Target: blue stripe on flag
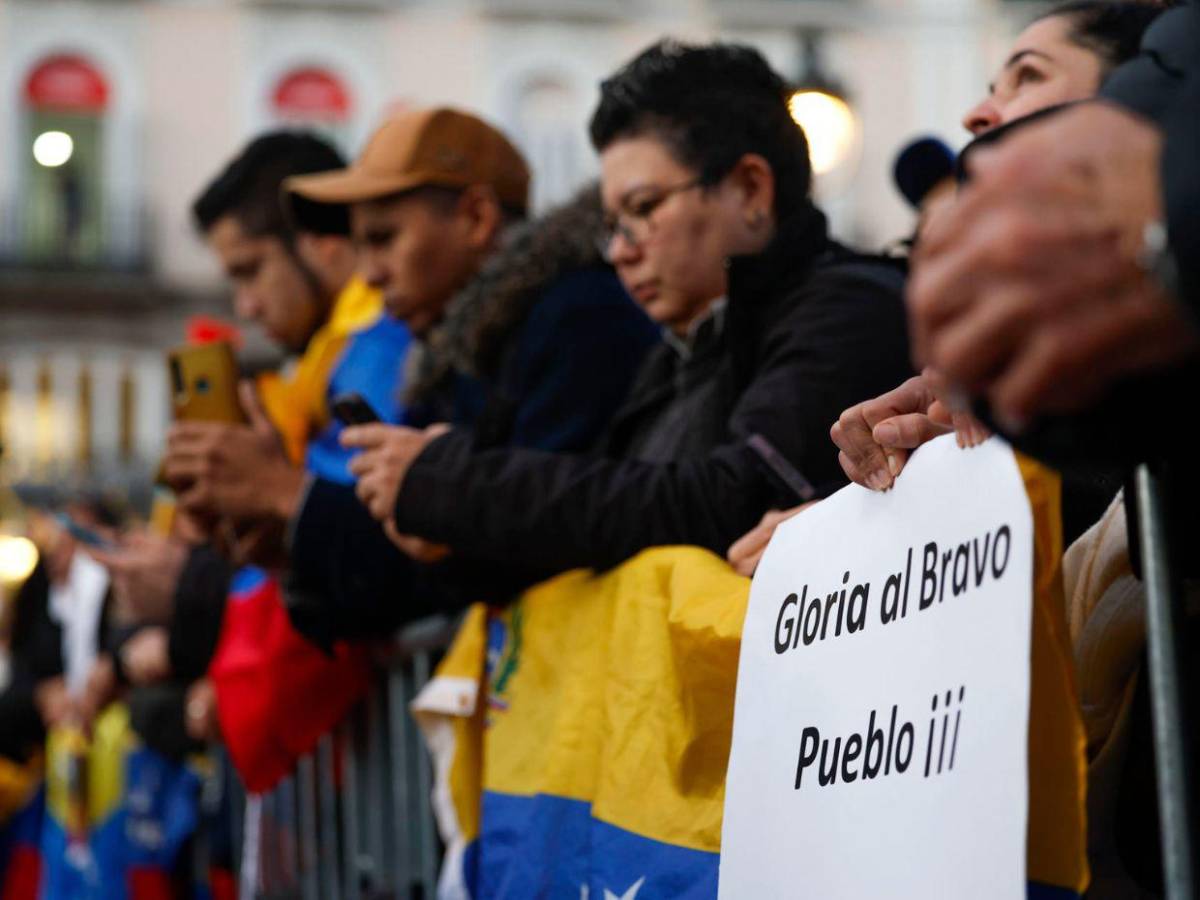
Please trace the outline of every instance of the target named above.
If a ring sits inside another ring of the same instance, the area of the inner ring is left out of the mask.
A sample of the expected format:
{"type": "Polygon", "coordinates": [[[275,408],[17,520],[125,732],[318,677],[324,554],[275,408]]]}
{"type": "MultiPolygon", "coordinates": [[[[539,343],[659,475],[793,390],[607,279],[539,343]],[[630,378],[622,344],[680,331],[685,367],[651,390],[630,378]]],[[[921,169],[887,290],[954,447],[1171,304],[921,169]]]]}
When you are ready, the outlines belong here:
{"type": "Polygon", "coordinates": [[[591,817],[591,803],[545,795],[517,796],[485,791],[482,803],[482,835],[468,850],[465,865],[472,896],[493,898],[562,897],[586,897],[590,900],[630,897],[640,900],[709,900],[716,897],[719,855],[649,839],[591,817]]]}

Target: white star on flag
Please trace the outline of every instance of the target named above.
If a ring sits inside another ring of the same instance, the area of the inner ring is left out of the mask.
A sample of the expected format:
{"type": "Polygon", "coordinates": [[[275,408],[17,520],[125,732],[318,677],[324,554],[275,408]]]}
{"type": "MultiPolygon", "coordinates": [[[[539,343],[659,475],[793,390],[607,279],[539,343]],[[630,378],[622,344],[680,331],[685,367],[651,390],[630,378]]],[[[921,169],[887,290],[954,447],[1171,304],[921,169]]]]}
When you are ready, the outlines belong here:
{"type": "MultiPolygon", "coordinates": [[[[628,888],[626,892],[619,896],[615,894],[606,887],[604,891],[604,900],[635,900],[640,889],[646,880],[645,875],[628,888]]],[[[581,885],[581,891],[580,900],[589,900],[590,891],[588,885],[581,885]]]]}

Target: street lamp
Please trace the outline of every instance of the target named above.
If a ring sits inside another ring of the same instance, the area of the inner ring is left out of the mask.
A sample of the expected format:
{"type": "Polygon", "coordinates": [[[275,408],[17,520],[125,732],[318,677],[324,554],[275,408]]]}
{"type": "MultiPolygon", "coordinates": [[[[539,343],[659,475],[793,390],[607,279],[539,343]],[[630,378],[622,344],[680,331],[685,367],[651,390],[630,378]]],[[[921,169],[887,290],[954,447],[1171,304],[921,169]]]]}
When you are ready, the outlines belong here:
{"type": "Polygon", "coordinates": [[[53,130],[41,133],[34,141],[32,149],[35,160],[39,165],[48,168],[54,168],[64,165],[72,157],[74,149],[74,142],[70,135],[62,131],[53,130]]]}
{"type": "Polygon", "coordinates": [[[0,587],[11,587],[21,584],[32,572],[38,562],[38,551],[33,542],[23,537],[0,534],[0,587]]]}
{"type": "Polygon", "coordinates": [[[823,67],[818,33],[804,30],[801,34],[804,61],[803,68],[788,102],[790,112],[794,120],[803,130],[808,142],[812,167],[815,175],[824,175],[838,168],[851,156],[857,143],[858,131],[857,118],[838,82],[826,74],[823,67]]]}

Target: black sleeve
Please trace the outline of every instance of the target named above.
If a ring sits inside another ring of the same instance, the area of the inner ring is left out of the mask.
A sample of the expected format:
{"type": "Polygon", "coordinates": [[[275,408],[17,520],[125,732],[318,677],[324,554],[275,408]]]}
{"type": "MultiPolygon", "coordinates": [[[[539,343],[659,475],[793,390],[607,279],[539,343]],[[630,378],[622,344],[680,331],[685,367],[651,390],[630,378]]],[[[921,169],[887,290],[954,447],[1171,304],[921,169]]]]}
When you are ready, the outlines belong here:
{"type": "Polygon", "coordinates": [[[63,674],[62,641],[62,628],[50,617],[49,606],[50,583],[44,562],[40,562],[13,599],[14,611],[9,652],[13,680],[24,680],[31,687],[39,681],[63,674]]]}
{"type": "Polygon", "coordinates": [[[1162,180],[1170,243],[1177,269],[1180,296],[1200,317],[1200,4],[1193,3],[1162,13],[1144,34],[1140,55],[1116,69],[1106,80],[1101,95],[1157,123],[1164,133],[1164,154],[1162,162],[1162,180]]]}
{"type": "Polygon", "coordinates": [[[0,693],[0,756],[23,765],[44,747],[45,729],[33,697],[32,684],[22,681],[9,683],[0,693]]]}
{"type": "MultiPolygon", "coordinates": [[[[1181,92],[1164,120],[1165,137],[1162,175],[1169,239],[1178,274],[1180,299],[1189,304],[1200,322],[1200,71],[1193,73],[1186,89],[1181,92]]],[[[1200,46],[1195,52],[1200,58],[1200,46]]]]}
{"type": "Polygon", "coordinates": [[[168,653],[174,677],[188,681],[204,677],[219,639],[232,571],[231,565],[211,546],[201,545],[192,549],[181,573],[174,600],[174,611],[169,629],[168,653]]]}
{"type": "Polygon", "coordinates": [[[456,553],[518,565],[561,571],[577,567],[606,568],[656,544],[694,544],[721,554],[780,498],[744,440],[759,432],[814,484],[843,479],[828,430],[844,408],[895,386],[910,374],[903,307],[899,292],[861,277],[815,277],[794,299],[790,314],[775,326],[758,352],[759,366],[730,417],[727,442],[705,456],[658,463],[503,449],[472,453],[468,436],[450,432],[429,445],[407,473],[397,504],[396,523],[400,530],[452,545],[456,553]]]}
{"type": "Polygon", "coordinates": [[[380,637],[428,612],[413,596],[411,586],[413,563],[388,539],[379,524],[358,500],[352,487],[314,478],[292,528],[289,569],[283,581],[290,619],[297,630],[319,646],[329,649],[336,638],[380,637]]]}

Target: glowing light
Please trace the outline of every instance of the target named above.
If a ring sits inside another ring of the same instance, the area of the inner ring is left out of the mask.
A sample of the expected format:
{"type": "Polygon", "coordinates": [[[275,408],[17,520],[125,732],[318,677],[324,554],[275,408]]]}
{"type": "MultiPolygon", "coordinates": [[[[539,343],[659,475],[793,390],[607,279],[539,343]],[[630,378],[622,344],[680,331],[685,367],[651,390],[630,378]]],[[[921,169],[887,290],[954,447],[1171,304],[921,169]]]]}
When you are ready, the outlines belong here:
{"type": "Polygon", "coordinates": [[[818,90],[799,90],[789,98],[789,110],[793,118],[804,131],[808,142],[813,171],[819,175],[832,171],[848,156],[854,144],[857,126],[855,116],[849,105],[840,97],[818,90]]]}
{"type": "Polygon", "coordinates": [[[23,582],[32,572],[38,562],[38,552],[34,543],[26,538],[0,535],[0,582],[11,584],[23,582]]]}
{"type": "Polygon", "coordinates": [[[61,131],[48,131],[38,135],[33,144],[33,154],[36,161],[41,165],[48,168],[60,167],[71,159],[74,149],[74,142],[70,135],[61,131]]]}

